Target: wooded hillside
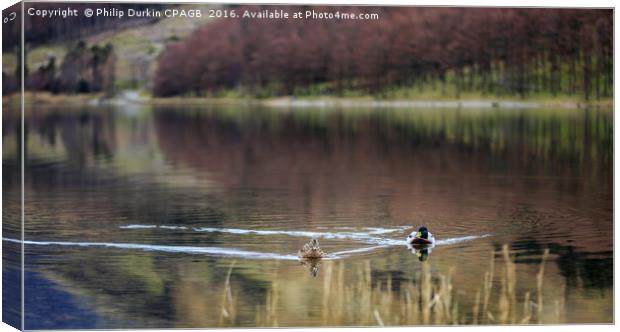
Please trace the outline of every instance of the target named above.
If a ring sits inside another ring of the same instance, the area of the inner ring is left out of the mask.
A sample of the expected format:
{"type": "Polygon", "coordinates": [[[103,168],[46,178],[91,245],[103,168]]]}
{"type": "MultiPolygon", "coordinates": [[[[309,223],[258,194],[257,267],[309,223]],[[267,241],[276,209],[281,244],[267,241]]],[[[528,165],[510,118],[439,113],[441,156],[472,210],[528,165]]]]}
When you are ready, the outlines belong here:
{"type": "MultiPolygon", "coordinates": [[[[207,95],[233,89],[259,96],[287,95],[300,93],[341,95],[351,91],[367,94],[382,94],[391,89],[406,88],[433,89],[458,96],[465,91],[477,91],[483,94],[525,96],[537,93],[579,95],[587,99],[611,96],[613,80],[613,19],[611,10],[578,9],[439,8],[314,7],[318,11],[379,13],[379,20],[280,20],[222,19],[206,25],[187,38],[168,47],[161,56],[155,79],[154,94],[160,96],[188,94],[207,95]]],[[[286,7],[291,12],[303,9],[300,7],[286,7]]],[[[272,7],[245,7],[258,10],[272,7]]]]}

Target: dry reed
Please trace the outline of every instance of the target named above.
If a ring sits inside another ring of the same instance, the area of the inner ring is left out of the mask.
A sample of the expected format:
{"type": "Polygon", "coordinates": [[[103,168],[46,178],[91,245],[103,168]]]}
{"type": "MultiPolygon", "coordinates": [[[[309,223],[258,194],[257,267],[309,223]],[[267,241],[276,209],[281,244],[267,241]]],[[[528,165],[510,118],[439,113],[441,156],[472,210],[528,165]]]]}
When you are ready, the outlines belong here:
{"type": "MultiPolygon", "coordinates": [[[[548,320],[543,309],[543,285],[545,266],[550,251],[545,249],[536,278],[536,289],[518,291],[516,267],[507,245],[504,245],[501,252],[501,263],[499,273],[496,277],[495,251],[491,251],[491,259],[480,288],[476,290],[473,301],[460,305],[459,294],[452,281],[453,269],[446,274],[432,274],[430,262],[422,262],[418,277],[412,280],[400,282],[396,291],[391,277],[380,280],[372,280],[370,261],[366,261],[357,271],[348,270],[344,261],[326,263],[322,272],[323,283],[321,289],[320,318],[315,321],[317,326],[378,326],[480,324],[505,324],[560,323],[563,312],[563,299],[555,299],[553,314],[548,320]],[[355,282],[351,281],[350,273],[355,273],[355,282]],[[535,293],[535,301],[531,296],[535,293]]],[[[257,307],[256,318],[257,326],[279,326],[280,318],[286,318],[286,303],[278,303],[278,282],[274,280],[265,300],[265,305],[257,307]]],[[[235,312],[229,284],[231,266],[227,279],[222,312],[234,317],[235,312]]]]}

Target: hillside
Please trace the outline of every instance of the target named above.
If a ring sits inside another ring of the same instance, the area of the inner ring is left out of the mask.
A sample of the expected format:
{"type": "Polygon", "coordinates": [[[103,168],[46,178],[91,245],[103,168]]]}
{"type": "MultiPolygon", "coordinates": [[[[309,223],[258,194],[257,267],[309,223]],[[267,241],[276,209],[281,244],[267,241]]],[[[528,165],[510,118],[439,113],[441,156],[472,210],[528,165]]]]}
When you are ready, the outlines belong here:
{"type": "MultiPolygon", "coordinates": [[[[204,15],[200,18],[163,18],[152,24],[148,24],[117,30],[110,30],[92,35],[82,39],[89,45],[112,43],[114,47],[117,58],[115,73],[117,87],[121,89],[131,88],[136,89],[147,89],[156,65],[156,59],[167,44],[182,39],[198,27],[205,24],[209,19],[204,15]]],[[[74,42],[57,42],[46,44],[40,44],[28,50],[27,59],[27,64],[30,71],[35,70],[41,66],[45,65],[50,57],[55,57],[59,67],[67,51],[74,42]]],[[[9,53],[2,53],[3,72],[14,74],[17,64],[16,54],[9,53]]],[[[204,14],[209,9],[219,7],[219,5],[197,4],[193,5],[181,5],[178,9],[200,9],[204,14]]]]}

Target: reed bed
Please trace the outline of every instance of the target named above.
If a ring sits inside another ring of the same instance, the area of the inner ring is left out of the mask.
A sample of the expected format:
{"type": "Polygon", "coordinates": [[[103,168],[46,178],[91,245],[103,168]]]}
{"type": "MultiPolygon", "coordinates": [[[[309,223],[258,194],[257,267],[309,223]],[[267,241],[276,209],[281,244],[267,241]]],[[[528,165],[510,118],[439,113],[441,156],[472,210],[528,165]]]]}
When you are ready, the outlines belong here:
{"type": "MultiPolygon", "coordinates": [[[[445,274],[432,274],[430,262],[423,262],[418,274],[411,280],[394,284],[392,279],[373,280],[370,261],[365,261],[362,267],[352,270],[347,268],[346,260],[325,264],[321,272],[323,279],[320,294],[312,294],[314,299],[320,299],[313,305],[308,304],[307,310],[311,311],[310,307],[321,309],[310,320],[312,326],[377,326],[432,325],[499,324],[532,324],[561,323],[564,301],[559,299],[549,302],[545,301],[543,292],[545,265],[550,251],[545,250],[536,275],[536,287],[531,289],[517,288],[518,279],[514,260],[505,244],[500,253],[492,252],[488,268],[480,286],[474,294],[464,294],[458,290],[452,280],[454,269],[445,274]],[[349,273],[356,274],[354,279],[349,273]],[[546,306],[551,306],[549,310],[545,310],[546,306]],[[499,261],[496,265],[496,255],[499,261]]],[[[256,326],[278,327],[282,323],[287,326],[291,326],[291,312],[289,305],[279,296],[284,291],[278,281],[274,281],[266,297],[264,305],[256,306],[256,326]]],[[[229,272],[224,291],[222,303],[222,312],[235,313],[234,307],[230,305],[235,302],[231,297],[229,272]]],[[[222,326],[235,325],[229,318],[220,321],[222,326]]]]}

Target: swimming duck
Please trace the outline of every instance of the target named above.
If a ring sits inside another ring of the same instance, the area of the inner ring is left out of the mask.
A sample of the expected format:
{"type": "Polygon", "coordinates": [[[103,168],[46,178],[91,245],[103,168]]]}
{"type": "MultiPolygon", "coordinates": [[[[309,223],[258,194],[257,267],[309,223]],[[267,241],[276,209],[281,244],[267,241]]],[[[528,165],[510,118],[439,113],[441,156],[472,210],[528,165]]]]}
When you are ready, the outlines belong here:
{"type": "Polygon", "coordinates": [[[299,249],[298,256],[301,258],[321,258],[327,256],[322,250],[319,246],[319,244],[318,240],[313,238],[310,242],[304,245],[300,251],[299,249]]]}
{"type": "Polygon", "coordinates": [[[425,226],[421,226],[418,230],[417,232],[412,232],[407,238],[407,243],[413,245],[434,245],[435,243],[435,239],[434,237],[428,230],[425,226]]]}

